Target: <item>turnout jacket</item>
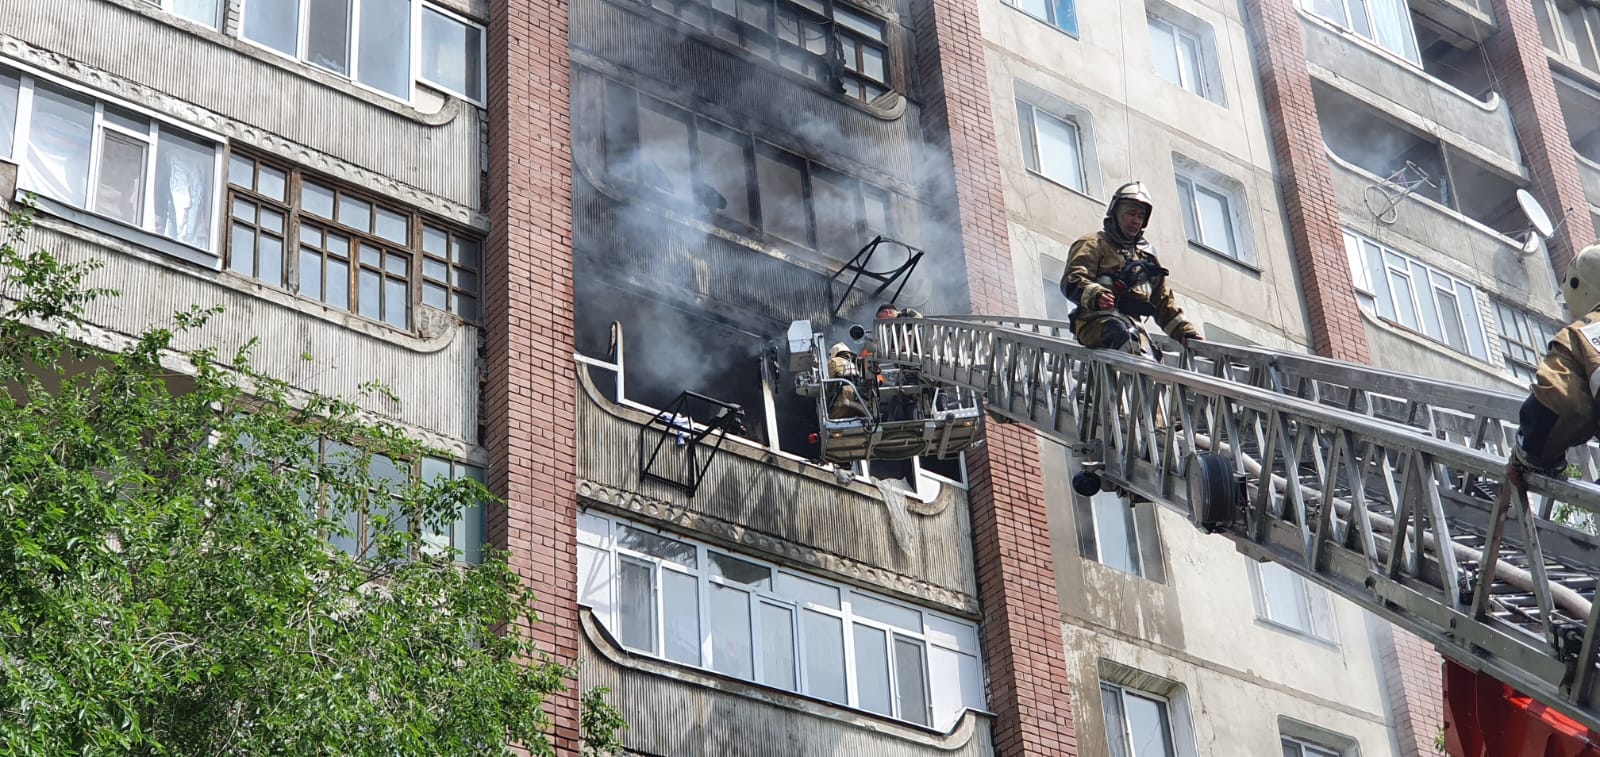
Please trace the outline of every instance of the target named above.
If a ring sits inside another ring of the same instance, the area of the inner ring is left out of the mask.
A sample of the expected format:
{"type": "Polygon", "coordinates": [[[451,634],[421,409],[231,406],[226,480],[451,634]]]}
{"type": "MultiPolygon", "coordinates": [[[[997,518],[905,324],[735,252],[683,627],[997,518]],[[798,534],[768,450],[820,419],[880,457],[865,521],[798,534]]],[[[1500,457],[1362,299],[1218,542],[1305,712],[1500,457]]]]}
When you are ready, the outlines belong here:
{"type": "Polygon", "coordinates": [[[1537,463],[1547,466],[1559,465],[1566,449],[1584,443],[1600,429],[1600,414],[1597,410],[1596,394],[1600,389],[1600,307],[1559,331],[1553,339],[1537,370],[1531,397],[1555,416],[1544,423],[1524,423],[1524,448],[1538,458],[1537,463]]]}
{"type": "Polygon", "coordinates": [[[1133,288],[1120,292],[1114,290],[1112,277],[1133,261],[1145,260],[1158,265],[1157,260],[1147,241],[1141,240],[1128,248],[1118,248],[1102,230],[1076,240],[1071,247],[1064,276],[1060,284],[1062,294],[1077,306],[1072,315],[1073,332],[1081,343],[1092,346],[1098,343],[1104,320],[1115,311],[1094,311],[1094,301],[1103,293],[1111,293],[1117,302],[1116,310],[1137,318],[1141,312],[1150,312],[1167,335],[1179,341],[1199,334],[1196,328],[1186,319],[1165,282],[1165,276],[1155,276],[1133,288]]]}

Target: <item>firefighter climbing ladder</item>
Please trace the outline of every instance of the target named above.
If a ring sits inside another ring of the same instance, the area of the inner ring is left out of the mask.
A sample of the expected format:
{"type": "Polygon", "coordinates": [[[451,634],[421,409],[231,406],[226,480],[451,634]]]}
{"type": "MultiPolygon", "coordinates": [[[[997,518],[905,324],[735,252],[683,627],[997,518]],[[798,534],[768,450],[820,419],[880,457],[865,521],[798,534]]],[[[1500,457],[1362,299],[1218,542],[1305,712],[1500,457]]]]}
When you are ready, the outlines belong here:
{"type": "MultiPolygon", "coordinates": [[[[1550,521],[1551,514],[1576,513],[1577,523],[1600,511],[1600,488],[1530,475],[1526,493],[1504,485],[1504,467],[1522,397],[1307,356],[1206,343],[1160,362],[1076,344],[1064,323],[1026,319],[962,317],[880,321],[877,326],[880,359],[919,366],[926,378],[982,391],[992,412],[1030,427],[1095,462],[1109,486],[1184,512],[1198,524],[1229,537],[1245,555],[1278,563],[1426,639],[1455,661],[1504,682],[1600,732],[1600,710],[1595,697],[1600,614],[1591,610],[1600,568],[1600,538],[1550,521]]],[[[1599,459],[1591,445],[1580,466],[1586,480],[1594,480],[1599,459]]]]}

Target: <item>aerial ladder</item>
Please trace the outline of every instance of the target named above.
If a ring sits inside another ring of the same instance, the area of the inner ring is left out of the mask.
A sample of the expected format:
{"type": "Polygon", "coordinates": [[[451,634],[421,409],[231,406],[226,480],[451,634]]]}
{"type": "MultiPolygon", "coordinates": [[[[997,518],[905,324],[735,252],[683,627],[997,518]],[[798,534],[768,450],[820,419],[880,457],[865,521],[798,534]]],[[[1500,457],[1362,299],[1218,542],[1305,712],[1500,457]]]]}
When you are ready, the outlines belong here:
{"type": "Polygon", "coordinates": [[[1019,318],[950,317],[878,320],[874,333],[878,360],[915,368],[925,380],[981,393],[989,413],[1028,427],[1072,449],[1084,468],[1078,479],[1183,512],[1200,528],[1226,537],[1251,558],[1275,562],[1432,643],[1445,657],[1447,746],[1456,757],[1600,756],[1600,703],[1596,696],[1600,614],[1592,609],[1600,567],[1600,539],[1591,534],[1600,505],[1600,487],[1594,486],[1600,454],[1593,444],[1572,454],[1579,480],[1529,475],[1524,491],[1505,482],[1505,461],[1514,442],[1520,396],[1309,356],[1206,342],[1156,360],[1078,345],[1066,323],[1019,318]]]}

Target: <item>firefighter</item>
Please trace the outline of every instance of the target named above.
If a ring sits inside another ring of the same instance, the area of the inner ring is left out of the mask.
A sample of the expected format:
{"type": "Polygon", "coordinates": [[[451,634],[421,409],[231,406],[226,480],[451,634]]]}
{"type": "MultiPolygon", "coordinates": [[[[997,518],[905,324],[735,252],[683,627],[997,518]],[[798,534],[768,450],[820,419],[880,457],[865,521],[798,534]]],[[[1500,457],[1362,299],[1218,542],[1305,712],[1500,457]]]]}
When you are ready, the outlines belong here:
{"type": "Polygon", "coordinates": [[[856,385],[863,377],[857,360],[846,344],[838,341],[828,349],[829,357],[827,366],[829,379],[841,379],[848,383],[832,382],[834,397],[829,407],[829,420],[845,420],[853,418],[868,418],[871,414],[862,400],[856,385]]]}
{"type": "Polygon", "coordinates": [[[1167,270],[1161,267],[1144,234],[1154,204],[1140,181],[1119,186],[1107,207],[1102,229],[1077,240],[1071,247],[1065,274],[1060,285],[1063,295],[1075,304],[1070,319],[1074,335],[1084,346],[1121,350],[1136,354],[1152,354],[1148,340],[1139,324],[1144,318],[1153,316],[1167,334],[1181,343],[1202,339],[1197,330],[1183,315],[1166,283],[1167,270]]]}
{"type": "Polygon", "coordinates": [[[1520,408],[1518,440],[1508,461],[1507,478],[1520,488],[1524,486],[1523,474],[1530,471],[1548,476],[1560,476],[1566,465],[1566,450],[1594,438],[1600,418],[1596,394],[1600,387],[1600,243],[1583,249],[1571,262],[1561,288],[1569,316],[1574,321],[1559,331],[1552,340],[1538,368],[1529,395],[1520,408]]]}

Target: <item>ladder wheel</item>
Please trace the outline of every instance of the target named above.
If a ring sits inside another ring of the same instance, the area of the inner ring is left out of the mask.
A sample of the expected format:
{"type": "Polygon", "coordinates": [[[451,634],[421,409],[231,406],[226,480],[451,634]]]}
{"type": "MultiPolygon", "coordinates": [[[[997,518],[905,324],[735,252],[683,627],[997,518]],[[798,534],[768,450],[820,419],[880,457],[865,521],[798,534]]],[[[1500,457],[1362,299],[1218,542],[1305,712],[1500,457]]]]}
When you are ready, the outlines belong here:
{"type": "Polygon", "coordinates": [[[1188,499],[1196,524],[1209,532],[1214,532],[1232,524],[1237,520],[1239,508],[1238,487],[1234,474],[1232,461],[1225,456],[1210,452],[1200,452],[1191,457],[1188,473],[1188,499]]]}

